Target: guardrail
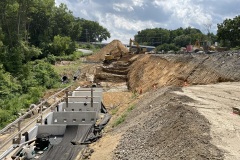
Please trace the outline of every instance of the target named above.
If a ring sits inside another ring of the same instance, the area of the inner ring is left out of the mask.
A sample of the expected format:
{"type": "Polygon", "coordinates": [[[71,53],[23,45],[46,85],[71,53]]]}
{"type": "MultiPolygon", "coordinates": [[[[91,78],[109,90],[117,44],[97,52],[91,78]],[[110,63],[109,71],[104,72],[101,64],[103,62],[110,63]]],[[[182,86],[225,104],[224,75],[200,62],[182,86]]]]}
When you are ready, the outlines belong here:
{"type": "Polygon", "coordinates": [[[50,106],[45,110],[43,112],[42,109],[43,105],[51,99],[54,99],[61,94],[67,91],[69,91],[67,90],[73,86],[71,85],[63,89],[51,96],[47,99],[43,101],[35,107],[27,112],[22,116],[17,119],[13,122],[11,123],[1,130],[0,129],[0,134],[2,134],[8,130],[12,127],[15,127],[16,124],[18,124],[18,131],[12,135],[10,136],[6,139],[4,141],[0,146],[0,150],[7,144],[11,141],[16,137],[18,136],[20,137],[22,132],[29,126],[34,123],[40,118],[42,119],[43,114],[47,113],[50,109],[54,109],[52,108],[57,106],[56,105],[64,99],[64,96],[63,96],[57,101],[56,101],[50,106]],[[22,120],[24,119],[36,109],[40,109],[40,111],[39,115],[28,123],[23,127],[20,126],[22,120]]]}

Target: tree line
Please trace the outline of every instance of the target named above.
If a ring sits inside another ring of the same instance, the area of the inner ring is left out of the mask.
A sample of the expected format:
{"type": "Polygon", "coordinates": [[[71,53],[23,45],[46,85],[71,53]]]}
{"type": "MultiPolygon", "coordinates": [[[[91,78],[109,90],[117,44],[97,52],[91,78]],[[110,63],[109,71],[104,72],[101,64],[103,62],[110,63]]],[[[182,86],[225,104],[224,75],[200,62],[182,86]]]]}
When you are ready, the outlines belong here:
{"type": "Polygon", "coordinates": [[[50,64],[56,57],[63,56],[67,56],[76,57],[76,41],[89,42],[93,42],[106,40],[111,37],[107,29],[103,27],[97,22],[75,17],[65,4],[60,4],[59,6],[55,6],[55,0],[1,0],[0,3],[0,84],[0,128],[17,117],[20,110],[24,108],[28,108],[31,103],[37,103],[45,90],[52,88],[57,87],[59,81],[59,77],[50,64]]]}
{"type": "Polygon", "coordinates": [[[159,51],[163,50],[167,51],[172,50],[176,51],[180,50],[181,47],[185,47],[190,44],[194,45],[197,40],[201,42],[206,41],[212,44],[213,44],[218,41],[220,46],[231,48],[240,48],[240,16],[236,16],[236,17],[232,19],[228,19],[224,20],[224,22],[217,25],[218,27],[217,34],[210,33],[210,28],[207,28],[207,34],[202,33],[199,29],[189,27],[185,28],[181,27],[175,30],[170,30],[162,28],[146,29],[139,31],[134,37],[135,41],[143,45],[148,45],[155,46],[158,52],[159,51]]]}

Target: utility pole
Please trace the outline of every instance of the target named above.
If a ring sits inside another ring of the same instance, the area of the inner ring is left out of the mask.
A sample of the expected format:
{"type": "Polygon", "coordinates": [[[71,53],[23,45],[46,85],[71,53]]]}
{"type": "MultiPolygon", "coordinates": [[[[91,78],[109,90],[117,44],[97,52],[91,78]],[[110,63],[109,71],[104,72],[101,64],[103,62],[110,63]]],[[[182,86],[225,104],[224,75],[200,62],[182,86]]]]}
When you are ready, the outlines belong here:
{"type": "Polygon", "coordinates": [[[86,42],[88,42],[88,29],[85,29],[86,33],[86,42]]]}

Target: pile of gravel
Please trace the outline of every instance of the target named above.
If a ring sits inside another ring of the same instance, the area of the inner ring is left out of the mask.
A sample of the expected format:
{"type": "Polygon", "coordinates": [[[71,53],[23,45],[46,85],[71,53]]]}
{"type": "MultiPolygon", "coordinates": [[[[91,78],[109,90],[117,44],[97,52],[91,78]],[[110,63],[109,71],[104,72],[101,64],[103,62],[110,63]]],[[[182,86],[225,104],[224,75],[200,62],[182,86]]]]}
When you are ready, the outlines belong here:
{"type": "Polygon", "coordinates": [[[114,160],[144,160],[148,159],[165,160],[194,159],[223,159],[223,154],[218,148],[210,143],[211,138],[210,135],[210,125],[208,121],[193,108],[183,104],[183,102],[188,102],[192,101],[190,98],[173,94],[171,91],[180,89],[176,88],[165,88],[148,94],[144,99],[139,102],[136,107],[128,116],[126,122],[122,124],[118,130],[120,130],[124,128],[127,129],[115,151],[114,160]]]}

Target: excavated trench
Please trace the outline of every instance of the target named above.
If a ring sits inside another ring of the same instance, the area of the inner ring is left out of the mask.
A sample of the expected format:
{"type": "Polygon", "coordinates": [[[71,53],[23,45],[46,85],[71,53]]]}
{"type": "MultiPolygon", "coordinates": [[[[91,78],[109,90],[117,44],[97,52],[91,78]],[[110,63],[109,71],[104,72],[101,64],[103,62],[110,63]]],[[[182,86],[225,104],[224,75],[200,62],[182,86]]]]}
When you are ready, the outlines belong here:
{"type": "Polygon", "coordinates": [[[108,89],[109,92],[126,91],[128,91],[127,81],[128,82],[127,76],[129,71],[129,67],[131,64],[130,62],[121,60],[121,61],[112,62],[111,64],[107,65],[102,65],[102,66],[97,68],[96,70],[96,74],[94,76],[94,81],[97,83],[101,83],[101,85],[108,89]]]}
{"type": "Polygon", "coordinates": [[[240,81],[240,52],[223,52],[209,55],[207,54],[190,54],[174,55],[170,54],[162,55],[136,55],[114,62],[109,65],[103,65],[97,69],[94,77],[94,81],[98,83],[102,82],[105,83],[125,84],[129,90],[134,91],[140,91],[146,92],[154,89],[159,88],[166,86],[181,86],[190,85],[209,84],[223,82],[233,82],[240,81]]]}
{"type": "Polygon", "coordinates": [[[178,159],[224,159],[224,152],[211,143],[211,123],[193,107],[186,104],[196,102],[189,97],[173,94],[174,91],[182,92],[181,87],[186,86],[204,84],[213,84],[221,82],[240,82],[240,52],[224,52],[209,55],[208,54],[162,55],[137,55],[133,58],[128,60],[128,66],[119,66],[120,62],[113,63],[111,66],[103,66],[96,76],[97,81],[125,82],[129,90],[146,92],[137,104],[135,109],[127,116],[126,121],[115,129],[116,132],[124,132],[119,143],[114,151],[114,155],[112,159],[178,159]]]}

